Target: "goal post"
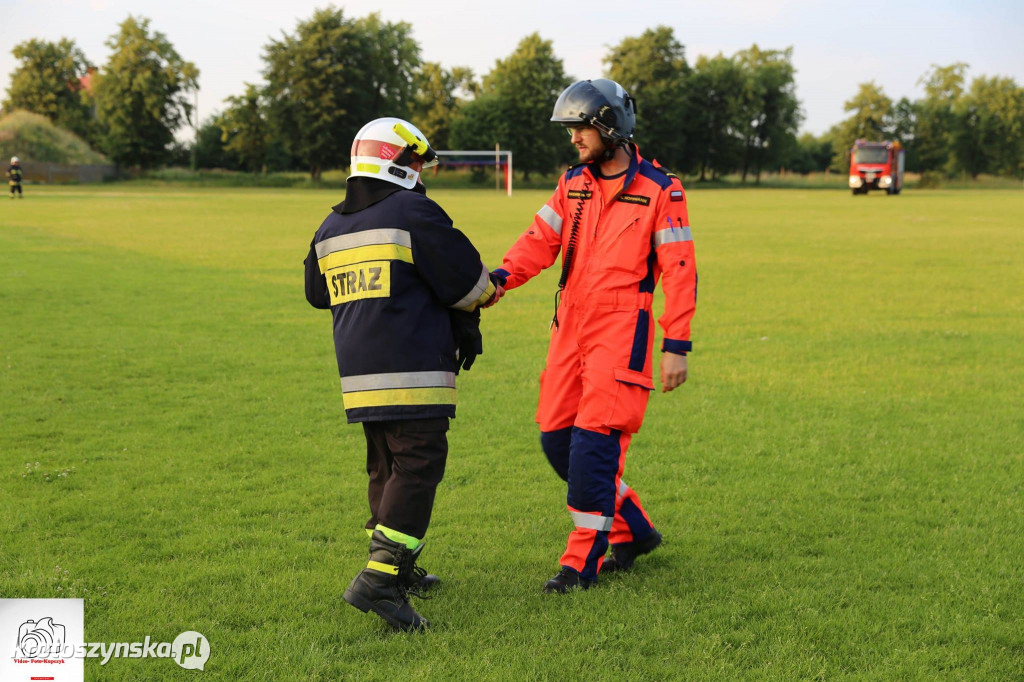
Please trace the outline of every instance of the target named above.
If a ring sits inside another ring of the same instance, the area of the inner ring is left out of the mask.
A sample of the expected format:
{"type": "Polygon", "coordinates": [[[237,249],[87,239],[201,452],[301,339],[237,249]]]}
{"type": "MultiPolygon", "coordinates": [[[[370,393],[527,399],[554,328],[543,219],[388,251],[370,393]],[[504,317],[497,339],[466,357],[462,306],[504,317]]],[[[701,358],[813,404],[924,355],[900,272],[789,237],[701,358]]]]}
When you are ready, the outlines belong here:
{"type": "Polygon", "coordinates": [[[495,150],[442,150],[436,151],[441,165],[452,167],[472,167],[491,166],[495,167],[496,189],[499,189],[503,180],[507,196],[512,196],[513,170],[513,155],[511,151],[503,150],[496,146],[495,150]]]}

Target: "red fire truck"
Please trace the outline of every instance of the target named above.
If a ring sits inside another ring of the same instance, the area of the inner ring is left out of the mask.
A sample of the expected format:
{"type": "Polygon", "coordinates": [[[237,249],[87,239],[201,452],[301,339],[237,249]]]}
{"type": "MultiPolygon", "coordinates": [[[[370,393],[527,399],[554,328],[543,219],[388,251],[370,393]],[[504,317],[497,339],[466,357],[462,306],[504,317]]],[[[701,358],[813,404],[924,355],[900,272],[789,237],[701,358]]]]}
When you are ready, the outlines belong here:
{"type": "Polygon", "coordinates": [[[905,152],[899,142],[869,142],[858,138],[850,152],[850,162],[849,185],[853,195],[865,194],[872,189],[884,190],[889,194],[899,194],[903,187],[905,152]]]}

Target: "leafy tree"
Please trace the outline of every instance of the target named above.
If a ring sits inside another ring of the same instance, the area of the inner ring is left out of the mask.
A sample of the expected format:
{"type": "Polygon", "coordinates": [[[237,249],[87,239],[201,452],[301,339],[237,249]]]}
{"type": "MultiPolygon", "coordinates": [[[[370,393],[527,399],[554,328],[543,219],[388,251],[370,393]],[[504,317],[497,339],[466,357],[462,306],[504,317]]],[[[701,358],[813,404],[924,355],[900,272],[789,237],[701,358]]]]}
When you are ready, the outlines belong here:
{"type": "MultiPolygon", "coordinates": [[[[504,104],[495,93],[478,96],[463,105],[459,115],[453,122],[450,140],[452,148],[467,149],[492,147],[504,132],[507,123],[504,104]]],[[[513,161],[518,164],[518,155],[513,161]]]]}
{"type": "Polygon", "coordinates": [[[833,167],[842,172],[849,151],[856,140],[862,138],[869,140],[880,141],[886,139],[891,131],[891,121],[893,105],[891,99],[885,95],[880,86],[872,81],[859,85],[858,92],[849,100],[845,101],[844,110],[853,114],[832,128],[831,133],[834,150],[833,167]]]}
{"type": "Polygon", "coordinates": [[[920,168],[917,139],[918,131],[918,118],[920,110],[920,104],[903,97],[893,105],[891,120],[891,138],[900,142],[905,148],[905,169],[916,173],[920,168]]]}
{"type": "Polygon", "coordinates": [[[362,84],[369,99],[365,104],[369,113],[368,121],[381,116],[395,116],[408,119],[412,111],[412,106],[417,89],[417,75],[420,64],[420,48],[413,38],[411,25],[404,22],[394,23],[382,22],[377,13],[373,13],[355,21],[355,26],[365,37],[369,48],[364,70],[368,80],[362,84]]]}
{"type": "Polygon", "coordinates": [[[103,130],[103,144],[106,152],[119,164],[151,167],[165,160],[175,131],[188,120],[192,110],[188,95],[198,87],[198,69],[190,62],[183,60],[163,34],[149,31],[149,19],[128,16],[106,43],[113,50],[110,59],[99,74],[95,90],[98,118],[103,130]]]}
{"type": "Polygon", "coordinates": [[[787,169],[793,172],[805,175],[814,172],[822,172],[829,167],[833,155],[831,141],[825,136],[819,138],[810,133],[804,133],[796,140],[796,144],[789,151],[784,164],[787,169]]]}
{"type": "Polygon", "coordinates": [[[917,103],[916,122],[913,148],[917,160],[916,167],[923,172],[951,170],[952,151],[955,120],[954,110],[963,94],[967,64],[958,62],[944,67],[936,65],[918,81],[925,88],[925,97],[917,103]]]}
{"type": "Polygon", "coordinates": [[[1018,174],[1024,168],[1024,91],[1010,77],[981,77],[973,79],[969,92],[958,101],[955,110],[954,155],[957,167],[975,178],[981,173],[988,172],[999,174],[1018,174]]]}
{"type": "Polygon", "coordinates": [[[748,49],[738,52],[735,59],[746,75],[746,86],[744,91],[742,125],[741,129],[744,140],[742,178],[745,182],[749,168],[753,164],[758,184],[763,166],[779,166],[790,150],[796,146],[796,134],[801,118],[795,87],[795,70],[791,62],[792,48],[781,50],[763,50],[756,43],[748,49]]]}
{"type": "Polygon", "coordinates": [[[223,138],[223,125],[221,113],[206,118],[199,129],[195,146],[197,168],[217,168],[229,170],[237,170],[239,166],[237,155],[225,149],[225,144],[223,138]]]}
{"type": "Polygon", "coordinates": [[[297,157],[305,163],[313,180],[318,181],[324,168],[348,165],[351,143],[357,131],[370,120],[388,115],[407,116],[414,91],[414,75],[419,63],[419,46],[412,40],[410,24],[382,22],[376,14],[355,21],[346,19],[340,9],[328,8],[316,11],[311,18],[298,23],[294,35],[285,34],[265,47],[264,56],[270,119],[287,155],[297,157]]]}
{"type": "Polygon", "coordinates": [[[451,70],[444,69],[439,63],[427,62],[422,64],[417,78],[418,84],[411,120],[425,135],[435,149],[450,149],[452,125],[464,102],[458,95],[459,91],[472,93],[476,87],[471,70],[465,67],[456,67],[451,70]]]}
{"type": "Polygon", "coordinates": [[[607,77],[619,83],[637,100],[638,116],[635,139],[639,147],[650,158],[656,157],[659,162],[680,172],[689,172],[693,167],[692,157],[687,154],[686,130],[680,120],[686,98],[687,78],[691,72],[685,57],[685,47],[676,39],[672,28],[665,26],[647,30],[639,37],[627,37],[611,49],[604,59],[607,69],[607,77]]]}
{"type": "Polygon", "coordinates": [[[548,172],[572,159],[572,149],[562,128],[548,122],[557,96],[569,83],[561,60],[554,55],[552,44],[535,33],[522,39],[513,53],[503,60],[498,60],[492,70],[484,78],[478,99],[464,107],[462,114],[453,125],[452,138],[456,146],[491,148],[498,142],[502,148],[513,150],[515,168],[524,171],[524,180],[533,172],[548,172]]]}
{"type": "Polygon", "coordinates": [[[236,154],[242,165],[254,173],[259,172],[265,164],[270,135],[261,93],[255,85],[247,83],[244,94],[240,96],[231,96],[227,98],[228,106],[219,122],[225,150],[236,154]]]}
{"type": "Polygon", "coordinates": [[[742,68],[733,60],[720,54],[712,58],[701,55],[688,82],[683,108],[685,116],[689,153],[700,172],[700,180],[705,182],[707,172],[711,171],[712,179],[735,168],[742,154],[743,141],[739,131],[743,128],[744,100],[744,90],[747,80],[742,68]]]}
{"type": "Polygon", "coordinates": [[[167,166],[174,167],[186,167],[190,165],[192,148],[188,143],[176,140],[168,146],[166,156],[164,161],[167,166]]]}
{"type": "Polygon", "coordinates": [[[91,108],[81,82],[91,66],[84,54],[71,39],[63,38],[56,42],[34,39],[20,43],[13,48],[12,55],[21,62],[12,74],[3,108],[8,111],[21,109],[46,116],[57,126],[70,130],[83,137],[90,137],[91,108]]]}

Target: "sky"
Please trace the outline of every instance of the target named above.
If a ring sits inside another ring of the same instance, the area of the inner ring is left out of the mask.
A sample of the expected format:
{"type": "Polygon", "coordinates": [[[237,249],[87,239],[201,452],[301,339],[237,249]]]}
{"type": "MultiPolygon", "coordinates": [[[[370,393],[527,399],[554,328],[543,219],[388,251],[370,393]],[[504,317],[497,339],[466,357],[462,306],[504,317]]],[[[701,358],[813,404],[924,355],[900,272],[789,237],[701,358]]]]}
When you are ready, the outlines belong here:
{"type": "MultiPolygon", "coordinates": [[[[446,67],[469,66],[480,77],[498,61],[511,53],[521,38],[535,31],[553,43],[555,54],[563,60],[567,74],[577,78],[601,77],[605,67],[602,61],[612,45],[660,24],[672,27],[692,65],[700,55],[732,54],[755,43],[765,49],[793,48],[797,93],[805,117],[800,130],[819,134],[846,117],[842,104],[856,92],[858,84],[874,79],[891,99],[922,96],[918,80],[933,64],[968,63],[968,76],[1009,76],[1024,86],[1024,0],[933,0],[831,2],[807,0],[623,1],[558,2],[531,0],[497,3],[461,0],[378,1],[350,0],[336,3],[351,18],[379,11],[384,20],[410,22],[424,60],[439,62],[446,67]]],[[[164,33],[182,56],[200,69],[200,118],[223,108],[224,97],[242,93],[244,82],[261,83],[263,46],[330,2],[326,0],[175,0],[0,0],[0,88],[5,90],[16,62],[9,51],[18,43],[33,37],[51,40],[73,38],[92,63],[103,65],[110,53],[104,43],[128,14],[151,18],[151,29],[164,33]]]]}

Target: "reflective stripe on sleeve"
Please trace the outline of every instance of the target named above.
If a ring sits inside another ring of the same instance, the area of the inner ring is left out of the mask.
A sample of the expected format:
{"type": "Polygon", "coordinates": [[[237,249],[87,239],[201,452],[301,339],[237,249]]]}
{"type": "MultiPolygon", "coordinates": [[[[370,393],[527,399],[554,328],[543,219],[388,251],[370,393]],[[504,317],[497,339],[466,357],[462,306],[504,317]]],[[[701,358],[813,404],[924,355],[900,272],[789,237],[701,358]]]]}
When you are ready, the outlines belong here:
{"type": "Polygon", "coordinates": [[[495,291],[495,287],[490,280],[490,272],[486,266],[482,266],[481,274],[471,290],[462,298],[449,307],[472,312],[478,305],[487,301],[495,291]]]}
{"type": "Polygon", "coordinates": [[[687,242],[692,241],[691,231],[689,226],[675,227],[659,230],[654,233],[654,239],[655,247],[659,247],[667,243],[680,242],[687,242]]]}
{"type": "Polygon", "coordinates": [[[560,235],[563,222],[563,218],[553,209],[549,205],[545,204],[537,211],[537,215],[549,225],[556,234],[560,235]]]}
{"type": "Polygon", "coordinates": [[[411,249],[411,238],[408,231],[395,228],[383,228],[363,231],[331,237],[316,244],[317,259],[323,258],[332,252],[372,245],[387,244],[394,244],[411,249]]]}
{"type": "Polygon", "coordinates": [[[620,479],[618,490],[618,495],[623,496],[627,494],[629,490],[628,485],[624,481],[620,479]]]}
{"type": "Polygon", "coordinates": [[[574,523],[577,528],[593,529],[599,531],[610,531],[614,518],[574,511],[569,511],[574,523]]]}

